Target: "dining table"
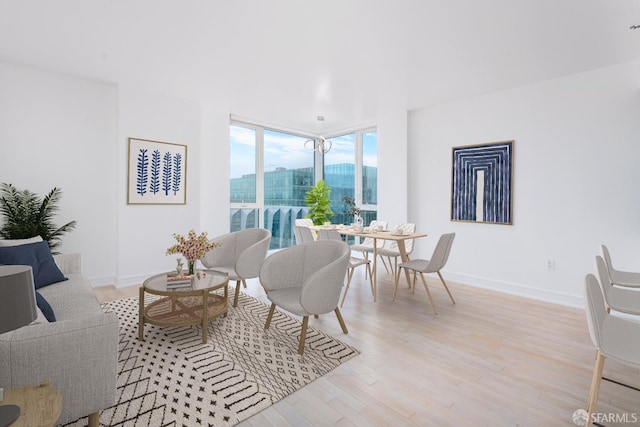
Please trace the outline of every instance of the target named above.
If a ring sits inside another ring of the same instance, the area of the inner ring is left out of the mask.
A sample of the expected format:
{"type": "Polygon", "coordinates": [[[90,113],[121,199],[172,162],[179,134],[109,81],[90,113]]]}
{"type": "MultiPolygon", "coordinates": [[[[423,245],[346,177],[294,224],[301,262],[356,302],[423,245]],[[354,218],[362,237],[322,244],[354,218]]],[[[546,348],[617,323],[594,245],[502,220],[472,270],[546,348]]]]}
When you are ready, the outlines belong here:
{"type": "MultiPolygon", "coordinates": [[[[377,261],[378,255],[377,240],[393,241],[397,242],[398,252],[403,263],[409,261],[405,243],[408,240],[419,238],[428,236],[427,234],[415,232],[411,233],[403,232],[402,234],[397,233],[393,230],[372,230],[367,227],[360,229],[353,226],[335,225],[325,225],[317,226],[316,225],[307,227],[315,231],[323,229],[331,229],[335,230],[345,237],[350,236],[373,239],[373,261],[371,282],[372,281],[374,303],[377,302],[377,261]]],[[[410,272],[405,268],[405,276],[408,284],[411,284],[410,272]]]]}

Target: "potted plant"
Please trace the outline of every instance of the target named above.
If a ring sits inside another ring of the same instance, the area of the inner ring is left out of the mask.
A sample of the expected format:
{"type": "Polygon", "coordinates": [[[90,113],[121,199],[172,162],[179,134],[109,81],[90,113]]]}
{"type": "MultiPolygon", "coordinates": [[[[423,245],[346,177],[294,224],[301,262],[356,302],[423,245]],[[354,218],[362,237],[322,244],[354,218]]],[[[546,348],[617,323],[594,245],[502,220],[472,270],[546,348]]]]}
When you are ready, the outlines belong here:
{"type": "MultiPolygon", "coordinates": [[[[179,253],[185,257],[188,263],[188,274],[192,276],[195,272],[195,264],[197,260],[201,258],[210,250],[219,246],[217,242],[209,241],[207,232],[202,232],[199,236],[193,229],[188,232],[187,237],[174,233],[173,236],[177,243],[173,245],[166,250],[166,255],[169,255],[179,253]]],[[[182,262],[180,258],[177,259],[181,269],[182,262]]]]}
{"type": "Polygon", "coordinates": [[[61,197],[61,190],[55,187],[43,198],[28,190],[19,190],[11,184],[2,183],[0,189],[0,213],[5,220],[0,231],[0,237],[7,239],[24,239],[39,236],[47,242],[53,254],[59,254],[54,250],[60,245],[62,235],[74,229],[77,221],[71,221],[58,228],[53,222],[53,218],[59,209],[58,204],[61,197]]]}
{"type": "Polygon", "coordinates": [[[329,196],[331,189],[323,180],[319,180],[306,194],[306,198],[305,200],[307,205],[310,209],[306,217],[312,219],[314,225],[322,225],[330,219],[334,214],[331,208],[331,204],[329,196]]]}
{"type": "Polygon", "coordinates": [[[347,195],[344,195],[342,200],[347,206],[347,210],[344,211],[345,216],[349,217],[353,215],[354,221],[357,225],[362,225],[361,210],[358,206],[356,206],[355,202],[352,198],[347,195]]]}

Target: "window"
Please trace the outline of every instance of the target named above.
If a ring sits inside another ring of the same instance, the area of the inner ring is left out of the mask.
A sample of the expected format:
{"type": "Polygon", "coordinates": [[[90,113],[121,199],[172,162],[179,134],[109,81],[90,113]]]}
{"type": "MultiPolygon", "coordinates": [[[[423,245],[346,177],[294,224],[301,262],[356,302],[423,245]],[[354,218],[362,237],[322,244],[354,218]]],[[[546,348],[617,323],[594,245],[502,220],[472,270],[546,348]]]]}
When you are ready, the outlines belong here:
{"type": "Polygon", "coordinates": [[[324,155],[324,179],[331,188],[331,195],[332,209],[335,215],[332,219],[333,223],[347,224],[353,221],[353,217],[345,214],[347,206],[343,201],[343,197],[347,196],[353,200],[357,206],[361,208],[361,214],[365,225],[377,218],[377,132],[373,128],[330,138],[333,144],[332,149],[324,155]]]}
{"type": "Polygon", "coordinates": [[[377,191],[377,135],[375,129],[369,129],[331,138],[333,148],[321,158],[317,158],[319,152],[306,149],[305,144],[311,137],[240,122],[232,121],[230,128],[230,177],[231,231],[249,228],[262,227],[272,231],[271,250],[295,245],[293,229],[295,219],[304,218],[308,211],[305,201],[306,193],[318,179],[324,179],[331,188],[331,199],[334,212],[333,223],[350,223],[353,218],[344,215],[346,207],[342,196],[349,195],[362,210],[364,220],[367,224],[376,217],[377,191]]]}

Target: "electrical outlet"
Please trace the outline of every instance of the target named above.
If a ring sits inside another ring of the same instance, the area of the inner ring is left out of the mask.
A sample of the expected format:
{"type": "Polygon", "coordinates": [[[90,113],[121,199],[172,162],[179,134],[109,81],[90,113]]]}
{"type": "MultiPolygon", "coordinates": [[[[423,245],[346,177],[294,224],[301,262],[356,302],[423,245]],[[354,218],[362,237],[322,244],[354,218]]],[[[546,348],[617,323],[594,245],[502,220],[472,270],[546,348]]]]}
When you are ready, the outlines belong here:
{"type": "Polygon", "coordinates": [[[549,270],[554,270],[555,268],[555,261],[552,259],[547,259],[546,262],[546,269],[549,270]]]}

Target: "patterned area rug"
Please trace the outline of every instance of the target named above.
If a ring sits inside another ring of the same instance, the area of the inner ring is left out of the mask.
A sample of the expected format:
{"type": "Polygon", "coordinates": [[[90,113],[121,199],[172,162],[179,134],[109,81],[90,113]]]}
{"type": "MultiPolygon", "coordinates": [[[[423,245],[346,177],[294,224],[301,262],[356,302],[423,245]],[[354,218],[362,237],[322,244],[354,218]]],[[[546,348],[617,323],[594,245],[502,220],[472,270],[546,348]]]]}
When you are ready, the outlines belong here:
{"type": "MultiPolygon", "coordinates": [[[[208,344],[202,344],[201,328],[197,326],[168,328],[145,324],[145,341],[137,340],[138,314],[138,298],[132,298],[110,302],[103,305],[104,310],[117,312],[120,324],[117,401],[116,405],[101,412],[100,426],[231,426],[249,417],[323,375],[358,354],[357,350],[313,328],[308,329],[304,356],[297,355],[300,322],[277,311],[268,330],[263,329],[269,306],[242,293],[237,308],[230,307],[228,316],[212,320],[208,326],[208,344]]],[[[68,425],[73,426],[86,426],[86,417],[68,425]]]]}

